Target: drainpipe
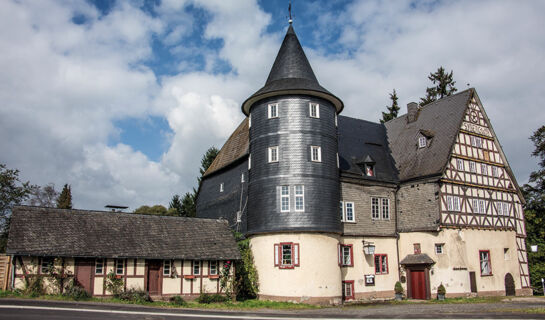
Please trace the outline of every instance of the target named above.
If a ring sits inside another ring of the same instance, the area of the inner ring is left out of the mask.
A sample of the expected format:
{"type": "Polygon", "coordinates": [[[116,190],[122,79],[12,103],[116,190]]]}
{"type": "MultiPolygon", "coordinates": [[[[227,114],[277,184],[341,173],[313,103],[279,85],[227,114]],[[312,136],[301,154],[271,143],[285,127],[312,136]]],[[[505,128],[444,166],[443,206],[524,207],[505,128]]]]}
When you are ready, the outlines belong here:
{"type": "Polygon", "coordinates": [[[398,281],[402,282],[401,281],[401,268],[400,261],[399,246],[399,242],[400,236],[398,230],[399,209],[398,198],[398,192],[400,188],[399,184],[396,188],[394,195],[395,203],[395,211],[396,215],[395,224],[396,247],[397,258],[398,270],[398,281]]]}
{"type": "Polygon", "coordinates": [[[13,290],[15,286],[15,278],[16,262],[15,257],[16,256],[12,255],[11,256],[12,269],[10,271],[10,290],[13,290]]]}

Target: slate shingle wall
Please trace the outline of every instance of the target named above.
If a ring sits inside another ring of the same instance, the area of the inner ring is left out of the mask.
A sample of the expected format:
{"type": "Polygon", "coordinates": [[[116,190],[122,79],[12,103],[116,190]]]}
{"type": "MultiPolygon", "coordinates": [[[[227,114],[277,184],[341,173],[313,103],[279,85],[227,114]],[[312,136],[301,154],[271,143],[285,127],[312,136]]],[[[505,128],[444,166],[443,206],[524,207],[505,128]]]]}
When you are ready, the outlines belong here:
{"type": "Polygon", "coordinates": [[[435,182],[427,182],[423,183],[412,183],[402,184],[398,192],[398,204],[399,208],[398,213],[398,228],[400,232],[431,230],[436,230],[439,224],[439,185],[435,182]]]}

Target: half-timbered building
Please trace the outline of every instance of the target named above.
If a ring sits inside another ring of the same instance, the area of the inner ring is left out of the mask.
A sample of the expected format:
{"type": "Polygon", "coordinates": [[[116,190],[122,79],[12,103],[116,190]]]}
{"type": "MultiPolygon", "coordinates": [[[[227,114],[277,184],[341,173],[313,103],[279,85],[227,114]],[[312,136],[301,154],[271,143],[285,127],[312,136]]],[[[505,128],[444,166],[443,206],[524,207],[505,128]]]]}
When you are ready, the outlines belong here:
{"type": "Polygon", "coordinates": [[[265,299],[333,303],[352,299],[393,298],[395,282],[401,281],[409,298],[428,299],[434,296],[440,283],[446,287],[447,296],[530,294],[521,192],[476,91],[472,88],[423,106],[409,102],[406,114],[383,124],[339,115],[345,106],[341,100],[320,85],[290,23],[288,30],[265,85],[241,104],[246,117],[224,145],[203,178],[197,200],[197,216],[227,219],[231,227],[244,233],[250,240],[260,281],[260,297],[265,299]]]}

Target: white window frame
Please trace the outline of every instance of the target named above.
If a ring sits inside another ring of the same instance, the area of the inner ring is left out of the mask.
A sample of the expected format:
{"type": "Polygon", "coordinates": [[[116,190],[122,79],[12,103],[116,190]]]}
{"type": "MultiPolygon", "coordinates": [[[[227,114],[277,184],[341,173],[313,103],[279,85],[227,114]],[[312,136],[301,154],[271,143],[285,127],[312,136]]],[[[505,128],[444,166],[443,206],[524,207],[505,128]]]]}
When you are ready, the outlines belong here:
{"type": "Polygon", "coordinates": [[[461,159],[456,159],[456,166],[457,170],[462,171],[464,171],[464,161],[461,159]]]}
{"type": "Polygon", "coordinates": [[[171,271],[172,261],[170,260],[163,260],[163,275],[165,276],[169,276],[171,275],[171,271]]]}
{"type": "Polygon", "coordinates": [[[224,183],[223,182],[221,183],[220,184],[219,192],[224,192],[224,183]]]}
{"type": "Polygon", "coordinates": [[[381,203],[381,219],[386,220],[390,220],[390,202],[388,198],[381,198],[380,205],[381,203]]]}
{"type": "Polygon", "coordinates": [[[371,200],[372,218],[374,220],[379,220],[380,218],[380,198],[376,197],[372,197],[371,200]],[[376,200],[376,204],[375,202],[376,200]]]}
{"type": "Polygon", "coordinates": [[[252,169],[251,168],[251,154],[249,154],[248,161],[248,170],[252,169]]]}
{"type": "Polygon", "coordinates": [[[492,275],[491,261],[490,256],[490,251],[488,250],[480,250],[479,252],[480,266],[481,276],[487,276],[492,275]]]}
{"type": "Polygon", "coordinates": [[[418,144],[419,148],[425,148],[427,145],[427,138],[423,136],[420,136],[418,140],[418,144]]]}
{"type": "Polygon", "coordinates": [[[321,147],[319,146],[311,146],[311,161],[316,162],[320,162],[322,161],[321,156],[321,147]],[[316,158],[315,155],[315,151],[316,153],[316,158]]]}
{"type": "Polygon", "coordinates": [[[336,112],[335,113],[335,126],[338,127],[338,116],[336,112]]]}
{"type": "Polygon", "coordinates": [[[95,260],[95,274],[98,275],[102,275],[104,274],[104,270],[105,260],[102,258],[98,258],[96,259],[95,260]]]}
{"type": "Polygon", "coordinates": [[[350,245],[345,245],[341,244],[340,246],[341,252],[340,262],[341,260],[341,266],[353,266],[352,257],[352,246],[350,245]]]}
{"type": "Polygon", "coordinates": [[[336,158],[337,168],[340,168],[340,162],[339,155],[340,154],[336,153],[336,158]]]}
{"type": "Polygon", "coordinates": [[[476,173],[477,171],[476,166],[476,162],[472,161],[470,161],[469,164],[469,168],[471,173],[476,173]]]}
{"type": "Polygon", "coordinates": [[[41,257],[40,271],[42,274],[49,273],[52,269],[54,266],[54,258],[48,257],[43,257],[42,259],[41,257]]]}
{"type": "Polygon", "coordinates": [[[245,181],[245,177],[244,173],[241,173],[241,183],[244,183],[245,181]]]}
{"type": "Polygon", "coordinates": [[[461,203],[460,201],[460,197],[456,196],[452,196],[451,195],[447,196],[447,211],[459,212],[460,210],[461,203]]]}
{"type": "Polygon", "coordinates": [[[484,175],[488,176],[488,168],[487,164],[481,163],[481,174],[484,175]]]}
{"type": "Polygon", "coordinates": [[[344,212],[344,202],[342,201],[340,201],[340,217],[341,221],[345,221],[344,212]]]}
{"type": "Polygon", "coordinates": [[[274,163],[279,162],[279,147],[277,146],[273,146],[268,148],[268,162],[270,163],[274,163]]]}
{"type": "Polygon", "coordinates": [[[479,213],[484,214],[486,213],[486,209],[487,201],[483,200],[485,199],[480,199],[478,200],[479,206],[479,213]]]}
{"type": "Polygon", "coordinates": [[[344,205],[345,205],[344,214],[344,221],[347,222],[355,222],[355,206],[354,202],[345,202],[344,205]],[[349,211],[351,210],[352,216],[350,220],[349,218],[349,211]]]}
{"type": "Polygon", "coordinates": [[[295,204],[295,211],[298,212],[303,212],[304,210],[305,205],[304,198],[304,185],[296,185],[295,187],[294,185],[295,204]],[[301,206],[299,208],[298,204],[298,200],[302,201],[301,202],[301,206]],[[298,187],[300,187],[300,194],[298,191],[298,187]]]}
{"type": "Polygon", "coordinates": [[[492,176],[494,177],[498,177],[500,176],[499,172],[498,167],[494,166],[490,166],[492,167],[492,176]]]}
{"type": "Polygon", "coordinates": [[[471,136],[471,144],[473,147],[482,148],[482,138],[474,136],[471,136]]]}
{"type": "Polygon", "coordinates": [[[435,254],[439,255],[440,254],[444,254],[444,243],[435,243],[435,244],[434,248],[435,246],[434,252],[435,250],[435,254]]]}
{"type": "Polygon", "coordinates": [[[278,108],[278,103],[270,103],[272,104],[268,104],[268,117],[269,119],[278,118],[279,111],[278,108]]]}
{"type": "Polygon", "coordinates": [[[319,105],[320,104],[316,103],[310,102],[309,105],[309,116],[313,118],[320,118],[319,105]],[[313,111],[313,107],[315,107],[314,109],[313,111]]]}
{"type": "Polygon", "coordinates": [[[123,259],[115,259],[115,266],[114,264],[115,270],[115,274],[118,275],[124,275],[125,265],[125,260],[123,259]],[[120,266],[121,263],[121,268],[120,266]]]}
{"type": "Polygon", "coordinates": [[[280,211],[283,212],[289,212],[290,210],[290,190],[289,186],[285,185],[281,185],[283,186],[280,186],[280,211]],[[283,205],[284,201],[285,198],[286,200],[287,205],[286,209],[283,205]],[[284,191],[287,191],[287,193],[284,193],[284,191]]]}
{"type": "Polygon", "coordinates": [[[209,263],[209,275],[218,275],[218,261],[216,260],[210,260],[209,263]]]}
{"type": "Polygon", "coordinates": [[[201,261],[199,260],[194,260],[193,262],[192,271],[192,275],[201,275],[201,261]]]}
{"type": "Polygon", "coordinates": [[[248,118],[248,127],[251,128],[252,121],[250,120],[252,120],[251,117],[251,113],[249,113],[248,118]]]}

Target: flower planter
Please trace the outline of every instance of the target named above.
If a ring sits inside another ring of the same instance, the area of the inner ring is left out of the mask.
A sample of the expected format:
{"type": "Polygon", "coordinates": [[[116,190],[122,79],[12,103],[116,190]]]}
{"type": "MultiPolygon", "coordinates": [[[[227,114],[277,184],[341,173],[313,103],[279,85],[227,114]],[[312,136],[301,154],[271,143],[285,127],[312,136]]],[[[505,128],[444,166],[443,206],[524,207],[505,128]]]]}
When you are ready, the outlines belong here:
{"type": "Polygon", "coordinates": [[[437,297],[438,300],[444,300],[445,299],[445,295],[443,294],[438,294],[437,297]]]}
{"type": "Polygon", "coordinates": [[[184,275],[184,279],[193,279],[196,277],[193,275],[184,275]]]}
{"type": "Polygon", "coordinates": [[[403,294],[401,293],[396,293],[395,296],[395,300],[397,301],[401,301],[403,297],[403,294]]]}

